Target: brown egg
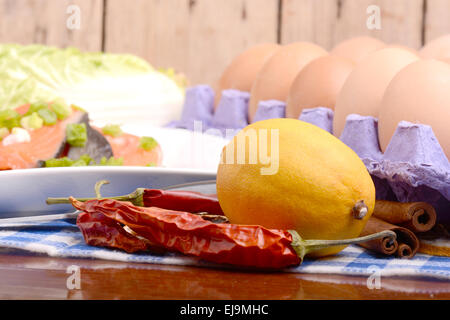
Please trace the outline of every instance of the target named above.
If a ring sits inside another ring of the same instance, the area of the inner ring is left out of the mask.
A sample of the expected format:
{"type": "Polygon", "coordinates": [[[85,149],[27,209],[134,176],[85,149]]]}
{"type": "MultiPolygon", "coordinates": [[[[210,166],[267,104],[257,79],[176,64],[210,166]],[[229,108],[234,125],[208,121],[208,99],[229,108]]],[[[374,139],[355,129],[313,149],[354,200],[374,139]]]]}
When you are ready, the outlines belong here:
{"type": "Polygon", "coordinates": [[[396,73],[409,64],[419,59],[417,55],[407,50],[396,48],[385,48],[377,51],[371,54],[357,65],[350,74],[344,84],[338,96],[336,101],[333,125],[333,131],[335,136],[340,137],[345,125],[346,119],[349,114],[369,115],[377,118],[382,97],[387,86],[396,73]]]}
{"type": "Polygon", "coordinates": [[[436,59],[441,60],[450,59],[450,35],[446,35],[441,37],[440,37],[429,42],[419,51],[419,55],[423,58],[428,59],[436,59]]]}
{"type": "Polygon", "coordinates": [[[383,42],[374,38],[366,36],[357,37],[351,38],[342,42],[338,44],[332,49],[330,53],[341,57],[346,58],[354,62],[354,63],[358,63],[371,53],[387,45],[383,42]]]}
{"type": "Polygon", "coordinates": [[[222,90],[229,89],[233,89],[250,92],[253,83],[259,71],[268,58],[269,58],[282,46],[272,43],[263,43],[251,47],[246,50],[234,58],[224,71],[218,83],[216,93],[216,107],[222,95],[222,90]]]}
{"type": "Polygon", "coordinates": [[[381,103],[379,114],[379,135],[381,147],[384,153],[399,122],[403,120],[415,123],[420,123],[430,125],[439,142],[447,156],[450,160],[450,92],[449,88],[450,84],[450,65],[440,61],[431,59],[426,59],[412,63],[400,71],[392,80],[386,90],[381,103]]]}
{"type": "Polygon", "coordinates": [[[353,69],[354,65],[351,61],[337,56],[327,55],[314,60],[304,67],[299,73],[291,86],[287,100],[286,117],[293,118],[298,118],[304,108],[312,108],[320,106],[330,108],[334,110],[336,98],[342,87],[347,77],[353,69]]]}
{"type": "Polygon", "coordinates": [[[417,55],[419,55],[419,52],[415,49],[404,45],[398,44],[389,44],[382,48],[398,48],[402,49],[407,50],[417,55]]]}
{"type": "Polygon", "coordinates": [[[317,45],[307,42],[298,42],[282,46],[277,52],[268,59],[260,71],[252,87],[249,105],[249,119],[252,120],[260,101],[275,99],[275,100],[286,101],[290,87],[294,79],[301,69],[311,61],[321,56],[327,55],[327,51],[317,45]]]}

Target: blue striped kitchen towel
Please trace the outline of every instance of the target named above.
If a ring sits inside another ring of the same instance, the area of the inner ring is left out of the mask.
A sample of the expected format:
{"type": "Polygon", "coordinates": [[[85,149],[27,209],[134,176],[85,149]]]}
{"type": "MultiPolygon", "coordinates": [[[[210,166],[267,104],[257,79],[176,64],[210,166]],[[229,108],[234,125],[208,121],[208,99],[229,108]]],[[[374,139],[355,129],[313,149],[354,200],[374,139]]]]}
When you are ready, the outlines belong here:
{"type": "MultiPolygon", "coordinates": [[[[159,255],[148,253],[137,253],[129,254],[122,251],[90,246],[86,245],[81,233],[73,220],[53,220],[51,221],[23,223],[16,226],[12,224],[6,227],[0,227],[0,247],[4,248],[24,250],[30,252],[44,254],[54,257],[85,258],[154,264],[175,265],[184,265],[210,267],[225,267],[203,261],[193,257],[189,257],[174,253],[159,255]]],[[[438,279],[444,281],[450,281],[450,258],[417,254],[413,259],[402,259],[374,254],[358,246],[350,246],[336,255],[319,259],[307,259],[299,266],[283,270],[287,272],[310,274],[320,274],[349,275],[370,276],[376,271],[380,276],[426,278],[438,279]]]]}

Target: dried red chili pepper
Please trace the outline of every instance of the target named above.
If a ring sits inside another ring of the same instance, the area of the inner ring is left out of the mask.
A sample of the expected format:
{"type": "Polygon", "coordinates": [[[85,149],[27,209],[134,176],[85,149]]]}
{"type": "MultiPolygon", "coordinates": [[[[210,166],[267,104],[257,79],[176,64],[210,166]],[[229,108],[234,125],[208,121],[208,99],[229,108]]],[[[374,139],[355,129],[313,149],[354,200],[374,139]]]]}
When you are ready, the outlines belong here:
{"type": "Polygon", "coordinates": [[[216,195],[203,194],[198,192],[187,191],[163,190],[155,189],[143,189],[143,207],[158,207],[160,208],[178,211],[185,211],[193,213],[202,212],[206,212],[217,215],[224,215],[224,214],[220,206],[216,195]]]}
{"type": "Polygon", "coordinates": [[[80,229],[81,230],[86,243],[93,246],[99,246],[122,249],[128,252],[144,251],[148,249],[148,242],[141,238],[138,238],[137,236],[125,231],[121,225],[116,221],[107,217],[100,213],[91,213],[81,212],[77,217],[77,224],[80,229]]]}
{"type": "MultiPolygon", "coordinates": [[[[135,206],[154,207],[178,211],[184,211],[192,213],[205,212],[216,215],[224,215],[224,214],[220,206],[216,195],[210,195],[192,191],[183,191],[138,188],[133,193],[123,196],[111,197],[107,198],[123,201],[131,201],[135,206]]],[[[64,203],[69,203],[68,198],[50,198],[47,201],[48,204],[64,203]]],[[[83,201],[92,200],[92,198],[77,198],[78,201],[83,201]]]]}
{"type": "Polygon", "coordinates": [[[276,269],[300,264],[304,256],[309,252],[333,245],[343,245],[366,241],[381,237],[395,237],[395,233],[386,231],[360,238],[344,240],[302,240],[296,231],[290,230],[289,231],[268,229],[258,226],[227,224],[223,223],[217,224],[207,221],[192,213],[168,210],[154,207],[139,207],[127,202],[110,199],[98,199],[81,202],[71,197],[70,201],[75,208],[88,214],[96,214],[101,213],[107,217],[127,226],[137,234],[151,242],[170,250],[198,257],[211,262],[231,264],[239,266],[276,269]]]}

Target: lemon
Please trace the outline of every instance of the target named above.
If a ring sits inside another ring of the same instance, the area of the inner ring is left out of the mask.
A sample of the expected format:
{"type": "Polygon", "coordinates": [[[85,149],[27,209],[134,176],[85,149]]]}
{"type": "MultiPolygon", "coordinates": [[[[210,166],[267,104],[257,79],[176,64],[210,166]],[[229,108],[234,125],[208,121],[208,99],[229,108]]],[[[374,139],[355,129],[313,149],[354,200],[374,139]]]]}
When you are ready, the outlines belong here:
{"type": "MultiPolygon", "coordinates": [[[[375,186],[364,164],[355,152],[331,134],[314,125],[295,119],[271,119],[253,123],[239,132],[228,145],[224,147],[217,174],[217,194],[221,207],[232,224],[255,224],[270,228],[296,231],[304,239],[319,239],[334,240],[358,237],[373,211],[375,203],[375,186]]],[[[319,250],[310,255],[319,256],[333,254],[342,250],[346,246],[338,246],[319,250]]]]}

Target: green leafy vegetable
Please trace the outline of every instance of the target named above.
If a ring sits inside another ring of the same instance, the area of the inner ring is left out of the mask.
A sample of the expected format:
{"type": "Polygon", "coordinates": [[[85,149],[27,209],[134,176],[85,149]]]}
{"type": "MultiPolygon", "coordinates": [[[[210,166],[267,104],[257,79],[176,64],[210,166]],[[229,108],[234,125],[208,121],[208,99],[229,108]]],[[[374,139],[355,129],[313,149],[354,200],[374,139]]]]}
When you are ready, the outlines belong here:
{"type": "Polygon", "coordinates": [[[124,133],[119,125],[107,124],[109,125],[105,125],[102,129],[103,134],[112,136],[113,137],[117,137],[122,135],[124,133]]]}
{"type": "Polygon", "coordinates": [[[188,84],[188,82],[186,77],[184,74],[178,73],[172,68],[159,68],[158,71],[159,71],[167,76],[171,79],[175,81],[179,87],[183,88],[187,86],[188,84]]]}
{"type": "Polygon", "coordinates": [[[87,141],[87,132],[86,125],[83,123],[79,124],[76,123],[72,124],[68,124],[66,128],[66,139],[69,144],[74,147],[84,147],[87,141]]]}
{"type": "Polygon", "coordinates": [[[158,143],[154,138],[150,137],[143,136],[142,138],[141,136],[139,143],[139,147],[147,151],[149,151],[156,147],[158,144],[158,143]]]}
{"type": "Polygon", "coordinates": [[[143,59],[136,56],[125,54],[115,54],[99,52],[83,52],[75,48],[68,48],[62,49],[50,46],[39,45],[0,44],[0,109],[11,109],[33,101],[52,101],[62,97],[72,101],[84,100],[85,90],[79,90],[79,85],[90,84],[94,83],[101,79],[106,79],[153,74],[159,74],[172,80],[172,88],[168,89],[174,94],[180,95],[184,90],[175,83],[177,76],[173,71],[163,74],[155,69],[143,59]]]}

